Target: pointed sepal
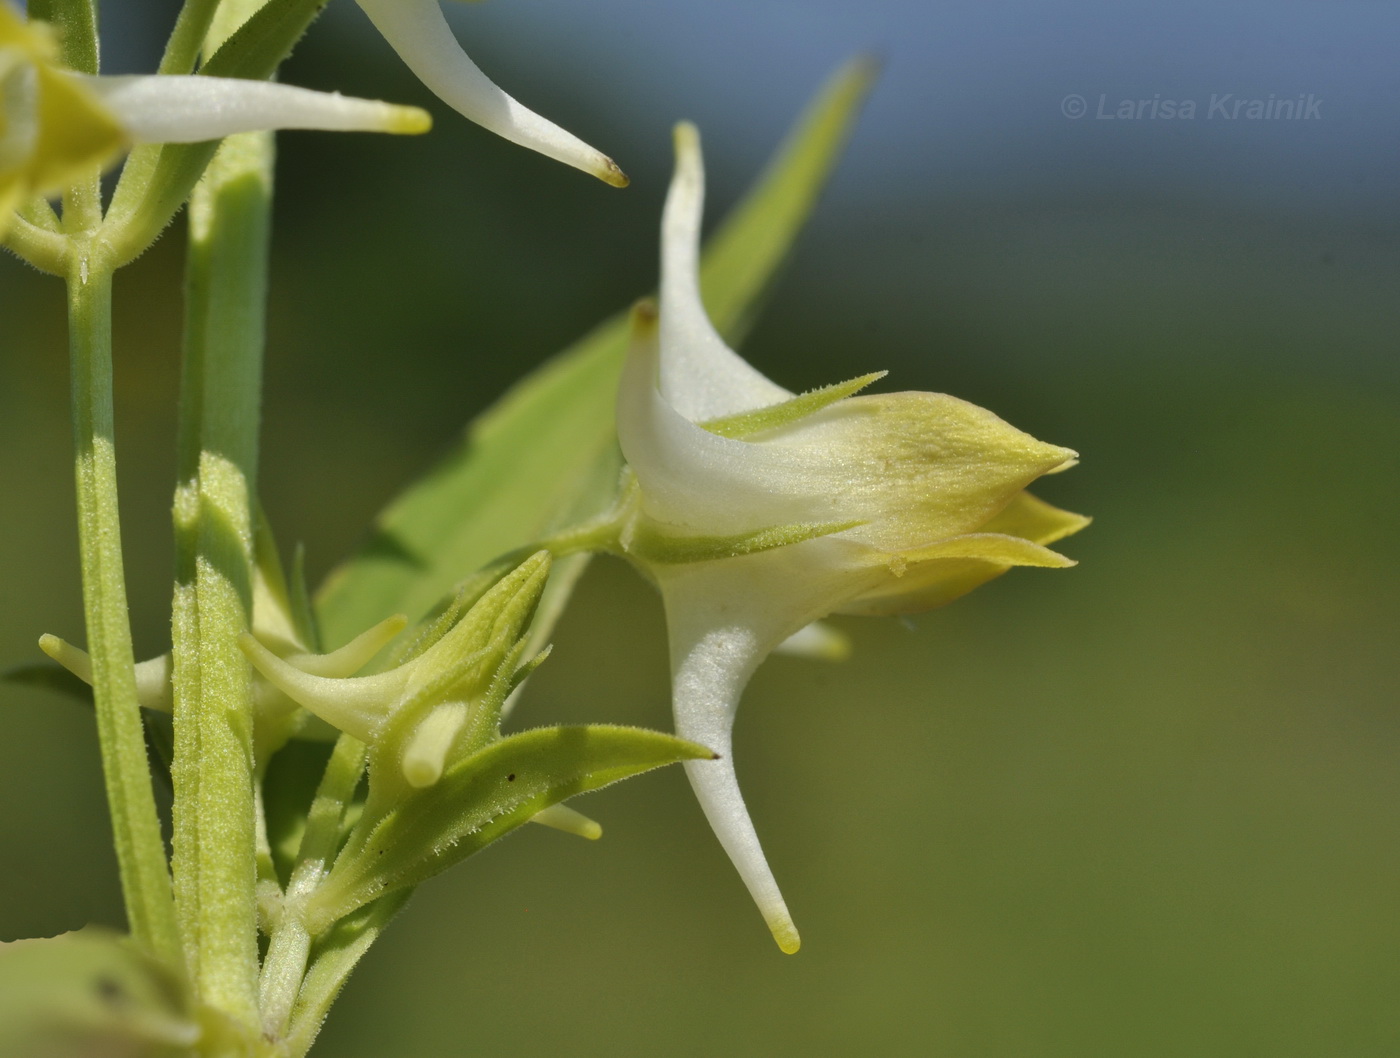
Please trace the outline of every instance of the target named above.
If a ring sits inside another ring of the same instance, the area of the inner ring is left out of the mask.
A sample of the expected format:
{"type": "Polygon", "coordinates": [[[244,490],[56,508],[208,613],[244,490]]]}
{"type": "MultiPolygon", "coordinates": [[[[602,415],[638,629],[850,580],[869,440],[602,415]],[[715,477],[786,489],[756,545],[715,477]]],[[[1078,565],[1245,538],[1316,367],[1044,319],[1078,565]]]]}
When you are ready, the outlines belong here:
{"type": "Polygon", "coordinates": [[[308,927],[314,935],[369,902],[398,889],[416,885],[483,848],[567,798],[670,763],[714,758],[711,749],[661,732],[606,725],[545,727],[506,737],[453,764],[432,787],[411,794],[374,823],[356,831],[306,908],[308,927]]]}

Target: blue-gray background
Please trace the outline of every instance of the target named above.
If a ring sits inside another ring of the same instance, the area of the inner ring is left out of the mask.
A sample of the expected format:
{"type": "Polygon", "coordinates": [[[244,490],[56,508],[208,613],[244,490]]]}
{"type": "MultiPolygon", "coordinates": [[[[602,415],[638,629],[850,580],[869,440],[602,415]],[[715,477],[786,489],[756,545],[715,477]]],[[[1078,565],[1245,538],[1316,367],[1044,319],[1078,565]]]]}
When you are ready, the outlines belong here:
{"type": "MultiPolygon", "coordinates": [[[[581,802],[608,830],[598,845],[533,828],[425,888],[354,978],[323,1039],[326,1055],[737,1054],[1388,1056],[1400,1053],[1400,757],[1396,484],[1400,477],[1400,199],[1396,199],[1400,12],[1385,3],[1071,3],[498,1],[449,11],[471,53],[511,92],[617,157],[635,181],[621,194],[487,136],[432,104],[347,0],[337,0],[286,68],[286,81],[433,105],[438,128],[417,142],[307,134],[282,137],[262,489],[278,530],[322,572],[355,545],[368,519],[515,376],[651,285],[670,123],[692,117],[705,134],[714,216],[734,200],[822,76],[855,49],[875,49],[887,65],[846,157],[745,353],[790,389],[889,367],[895,387],[941,389],[982,403],[1040,437],[1080,449],[1085,463],[1041,492],[1098,520],[1063,548],[1083,562],[1071,573],[1018,572],[906,630],[895,623],[848,622],[858,656],[839,668],[777,658],[759,674],[740,714],[736,757],[758,824],[805,937],[797,957],[778,955],[675,772],[645,777],[581,802]],[[1212,95],[1318,99],[1316,119],[1247,121],[1207,116],[1212,95]],[[1103,100],[1195,100],[1194,121],[1097,119],[1103,100]],[[1065,117],[1071,93],[1090,113],[1065,117]]],[[[1,658],[27,659],[41,630],[79,639],[60,289],[9,261],[0,263],[1,658]]],[[[89,717],[68,702],[7,690],[0,771],[0,938],[120,920],[89,717]]],[[[179,228],[118,281],[119,431],[134,622],[142,653],[166,649],[179,228]]],[[[618,566],[597,566],[520,715],[523,723],[588,718],[666,725],[664,653],[653,594],[618,566]]],[[[171,5],[109,2],[105,33],[114,72],[149,69],[171,5]]]]}

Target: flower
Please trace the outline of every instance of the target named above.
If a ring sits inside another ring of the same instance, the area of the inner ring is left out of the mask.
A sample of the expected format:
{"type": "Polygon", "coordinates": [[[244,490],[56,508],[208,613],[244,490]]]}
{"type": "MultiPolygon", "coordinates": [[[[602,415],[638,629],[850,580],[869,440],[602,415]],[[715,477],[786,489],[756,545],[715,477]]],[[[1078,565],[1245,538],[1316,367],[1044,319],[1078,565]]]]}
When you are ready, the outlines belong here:
{"type": "Polygon", "coordinates": [[[622,551],[660,587],[669,631],[676,733],[719,751],[721,760],[686,762],[687,773],[708,818],[784,952],[797,951],[799,937],[768,865],[740,793],[730,751],[736,706],[749,677],[770,651],[813,621],[832,613],[904,614],[942,605],[1015,565],[1065,567],[1074,563],[1044,546],[1083,527],[1088,519],[1059,510],[1023,491],[1033,479],[1073,465],[1074,452],[1035,440],[979,407],[943,394],[915,392],[856,396],[878,373],[796,397],[765,378],[725,345],[703,311],[698,282],[698,251],[704,180],[698,135],[692,125],[676,130],[677,167],[663,216],[660,311],[645,302],[635,313],[633,340],[618,394],[617,435],[635,480],[624,496],[622,551]]]}
{"type": "Polygon", "coordinates": [[[58,193],[136,143],[200,142],[252,130],[293,128],[418,133],[430,128],[430,116],[420,109],[314,91],[278,83],[199,76],[91,76],[74,73],[56,64],[57,48],[50,29],[42,23],[27,23],[0,0],[0,238],[4,235],[14,209],[35,196],[58,193]]]}
{"type": "Polygon", "coordinates": [[[613,160],[517,102],[486,77],[456,41],[437,0],[358,0],[360,7],[416,76],[436,95],[461,115],[506,139],[591,174],[613,186],[625,187],[629,180],[613,160]]]}
{"type": "Polygon", "coordinates": [[[53,64],[57,48],[46,26],[28,24],[0,0],[0,237],[4,234],[13,210],[33,195],[56,192],[117,154],[127,137],[115,117],[81,86],[53,64]]]}

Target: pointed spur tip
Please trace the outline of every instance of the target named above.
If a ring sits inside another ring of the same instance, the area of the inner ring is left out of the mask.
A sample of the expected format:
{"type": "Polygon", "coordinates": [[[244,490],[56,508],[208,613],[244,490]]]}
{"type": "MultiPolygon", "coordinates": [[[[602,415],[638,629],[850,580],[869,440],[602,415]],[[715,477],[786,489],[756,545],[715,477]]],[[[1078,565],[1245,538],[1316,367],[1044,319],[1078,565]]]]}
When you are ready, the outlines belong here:
{"type": "Polygon", "coordinates": [[[602,181],[614,187],[624,188],[630,185],[630,179],[611,158],[603,157],[602,162],[596,174],[602,181]]]}
{"type": "Polygon", "coordinates": [[[385,131],[393,134],[412,135],[424,134],[432,129],[433,121],[430,113],[418,107],[393,105],[385,125],[385,131]]]}
{"type": "Polygon", "coordinates": [[[655,299],[648,297],[635,302],[631,310],[631,322],[634,332],[644,332],[655,329],[659,320],[659,305],[655,299]]]}
{"type": "Polygon", "coordinates": [[[783,953],[789,955],[797,953],[801,946],[800,937],[796,928],[791,919],[784,916],[781,920],[768,922],[769,927],[778,946],[783,953]]]}
{"type": "Polygon", "coordinates": [[[677,152],[689,149],[693,150],[698,147],[700,135],[698,128],[694,123],[688,120],[683,120],[673,125],[673,143],[677,152]]]}

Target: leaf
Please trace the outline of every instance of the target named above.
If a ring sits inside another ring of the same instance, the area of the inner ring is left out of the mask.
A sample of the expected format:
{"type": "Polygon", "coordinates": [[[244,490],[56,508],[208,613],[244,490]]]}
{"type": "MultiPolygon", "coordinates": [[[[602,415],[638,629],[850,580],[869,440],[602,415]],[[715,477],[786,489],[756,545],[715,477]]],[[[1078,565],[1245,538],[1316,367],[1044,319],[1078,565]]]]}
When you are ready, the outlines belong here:
{"type": "MultiPolygon", "coordinates": [[[[318,611],[327,646],[337,646],[390,613],[403,612],[416,622],[462,578],[505,552],[606,509],[616,494],[620,461],[614,435],[614,395],[627,340],[626,313],[620,313],[521,381],[470,426],[460,445],[421,480],[407,489],[379,516],[363,549],[329,576],[317,596],[318,611]]],[[[796,236],[838,156],[856,112],[874,77],[874,63],[859,58],[838,71],[782,146],[759,181],[711,240],[701,273],[705,299],[715,326],[733,342],[744,333],[757,305],[796,236]]],[[[561,562],[541,605],[530,649],[542,645],[588,558],[576,555],[561,562]]]]}
{"type": "Polygon", "coordinates": [[[306,904],[307,926],[314,935],[371,901],[399,889],[414,886],[504,836],[547,807],[570,797],[669,763],[715,756],[707,748],[658,731],[607,725],[543,727],[503,738],[452,766],[436,784],[403,799],[373,825],[354,834],[325,881],[306,904]]]}
{"type": "Polygon", "coordinates": [[[47,690],[66,696],[90,707],[93,703],[92,689],[89,685],[56,663],[44,661],[17,664],[0,672],[0,679],[14,684],[47,690]]]}
{"type": "Polygon", "coordinates": [[[191,1012],[190,997],[179,975],[114,932],[91,928],[54,937],[0,944],[0,1055],[30,1058],[84,1058],[96,1055],[156,1056],[182,1054],[200,1037],[191,1012]]]}
{"type": "MultiPolygon", "coordinates": [[[[69,698],[91,710],[94,704],[91,686],[58,664],[51,662],[31,662],[13,666],[0,672],[0,680],[20,685],[51,691],[69,698]]],[[[153,774],[160,779],[166,791],[172,789],[171,766],[173,759],[173,731],[169,714],[142,709],[143,728],[148,751],[152,759],[153,774]]]]}

